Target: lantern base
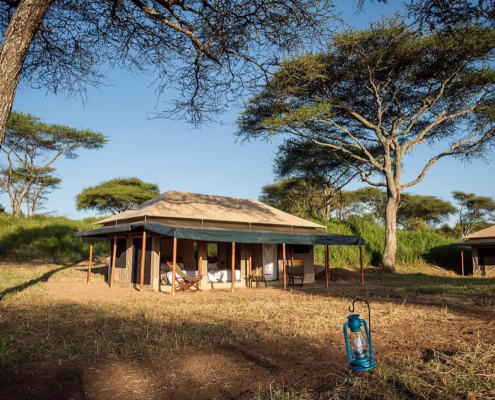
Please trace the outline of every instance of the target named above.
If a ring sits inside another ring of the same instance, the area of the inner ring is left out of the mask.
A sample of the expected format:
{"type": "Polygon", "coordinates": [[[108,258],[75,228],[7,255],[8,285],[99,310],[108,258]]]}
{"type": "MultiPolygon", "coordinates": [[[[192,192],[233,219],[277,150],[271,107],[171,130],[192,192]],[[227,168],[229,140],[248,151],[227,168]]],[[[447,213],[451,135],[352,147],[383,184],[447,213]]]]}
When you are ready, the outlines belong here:
{"type": "Polygon", "coordinates": [[[361,360],[357,361],[351,362],[350,367],[349,365],[350,370],[360,372],[371,370],[375,368],[376,366],[376,362],[370,357],[366,357],[361,360]]]}

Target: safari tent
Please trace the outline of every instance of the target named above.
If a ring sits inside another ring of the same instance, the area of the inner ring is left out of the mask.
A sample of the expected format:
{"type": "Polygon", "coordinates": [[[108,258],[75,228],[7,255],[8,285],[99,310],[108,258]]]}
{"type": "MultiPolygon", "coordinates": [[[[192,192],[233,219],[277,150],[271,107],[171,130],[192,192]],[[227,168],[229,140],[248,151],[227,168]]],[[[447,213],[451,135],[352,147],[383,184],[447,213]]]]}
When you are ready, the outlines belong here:
{"type": "MultiPolygon", "coordinates": [[[[198,276],[200,289],[248,286],[252,276],[261,276],[270,284],[287,285],[287,269],[298,259],[303,266],[304,283],[315,282],[314,263],[314,245],[344,245],[361,246],[365,243],[360,237],[340,235],[324,232],[323,226],[281,211],[258,201],[174,191],[171,190],[134,208],[98,222],[100,227],[76,233],[79,237],[107,237],[110,242],[109,283],[111,287],[116,282],[138,288],[174,292],[177,276],[176,265],[188,276],[198,276]]],[[[328,262],[326,262],[327,278],[328,284],[328,262]]],[[[91,277],[88,270],[88,284],[91,277]]]]}
{"type": "MultiPolygon", "coordinates": [[[[464,237],[462,242],[454,243],[454,245],[463,246],[467,246],[472,248],[472,253],[473,275],[476,276],[480,276],[495,277],[495,224],[485,229],[464,237]]],[[[461,249],[462,264],[464,263],[462,250],[462,246],[461,249]]]]}

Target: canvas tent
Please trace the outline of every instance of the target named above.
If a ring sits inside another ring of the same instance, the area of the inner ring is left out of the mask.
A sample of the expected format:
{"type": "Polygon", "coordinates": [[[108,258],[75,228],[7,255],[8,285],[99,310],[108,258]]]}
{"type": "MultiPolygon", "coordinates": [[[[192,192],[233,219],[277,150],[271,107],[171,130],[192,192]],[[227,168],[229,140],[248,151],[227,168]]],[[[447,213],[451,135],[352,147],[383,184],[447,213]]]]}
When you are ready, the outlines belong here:
{"type": "Polygon", "coordinates": [[[304,259],[307,282],[314,282],[314,245],[348,245],[361,246],[365,243],[360,237],[331,234],[323,231],[323,226],[289,214],[254,200],[188,193],[171,190],[132,209],[98,222],[102,226],[75,234],[81,237],[108,237],[111,243],[111,260],[109,266],[109,279],[111,285],[116,282],[146,286],[154,290],[173,290],[174,286],[165,283],[171,279],[167,261],[173,265],[177,262],[189,274],[202,275],[201,288],[229,287],[233,289],[235,285],[247,285],[249,275],[256,271],[263,273],[268,280],[285,285],[287,260],[304,259]]]}
{"type": "MultiPolygon", "coordinates": [[[[495,225],[485,229],[464,237],[462,242],[455,243],[452,245],[460,246],[467,246],[472,248],[473,276],[480,276],[495,277],[495,225]]],[[[464,262],[463,257],[462,247],[461,248],[462,266],[464,262]]]]}

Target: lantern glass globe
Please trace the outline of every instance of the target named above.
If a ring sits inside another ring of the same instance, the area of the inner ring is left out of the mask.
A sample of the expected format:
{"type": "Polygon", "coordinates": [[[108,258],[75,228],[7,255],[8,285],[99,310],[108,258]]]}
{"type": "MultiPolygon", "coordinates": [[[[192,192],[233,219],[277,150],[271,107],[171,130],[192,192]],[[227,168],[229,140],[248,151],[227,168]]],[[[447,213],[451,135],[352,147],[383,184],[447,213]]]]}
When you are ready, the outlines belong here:
{"type": "Polygon", "coordinates": [[[365,335],[361,329],[357,332],[349,332],[349,343],[353,356],[357,359],[361,359],[369,356],[369,348],[367,339],[365,335]]]}

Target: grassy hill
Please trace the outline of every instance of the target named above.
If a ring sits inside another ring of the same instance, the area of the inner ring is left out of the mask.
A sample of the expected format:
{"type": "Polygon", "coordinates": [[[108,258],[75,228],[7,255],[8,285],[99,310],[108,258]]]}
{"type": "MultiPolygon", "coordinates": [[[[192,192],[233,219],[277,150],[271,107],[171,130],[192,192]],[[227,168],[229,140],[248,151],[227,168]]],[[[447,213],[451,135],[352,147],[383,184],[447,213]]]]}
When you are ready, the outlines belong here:
{"type": "MultiPolygon", "coordinates": [[[[82,220],[73,220],[63,217],[53,217],[40,215],[16,218],[6,213],[0,213],[0,260],[24,261],[31,260],[37,260],[59,262],[78,262],[89,257],[89,240],[75,237],[74,233],[80,230],[89,229],[99,219],[95,218],[89,218],[82,220]]],[[[94,256],[108,256],[108,242],[104,239],[94,239],[94,256]]]]}

